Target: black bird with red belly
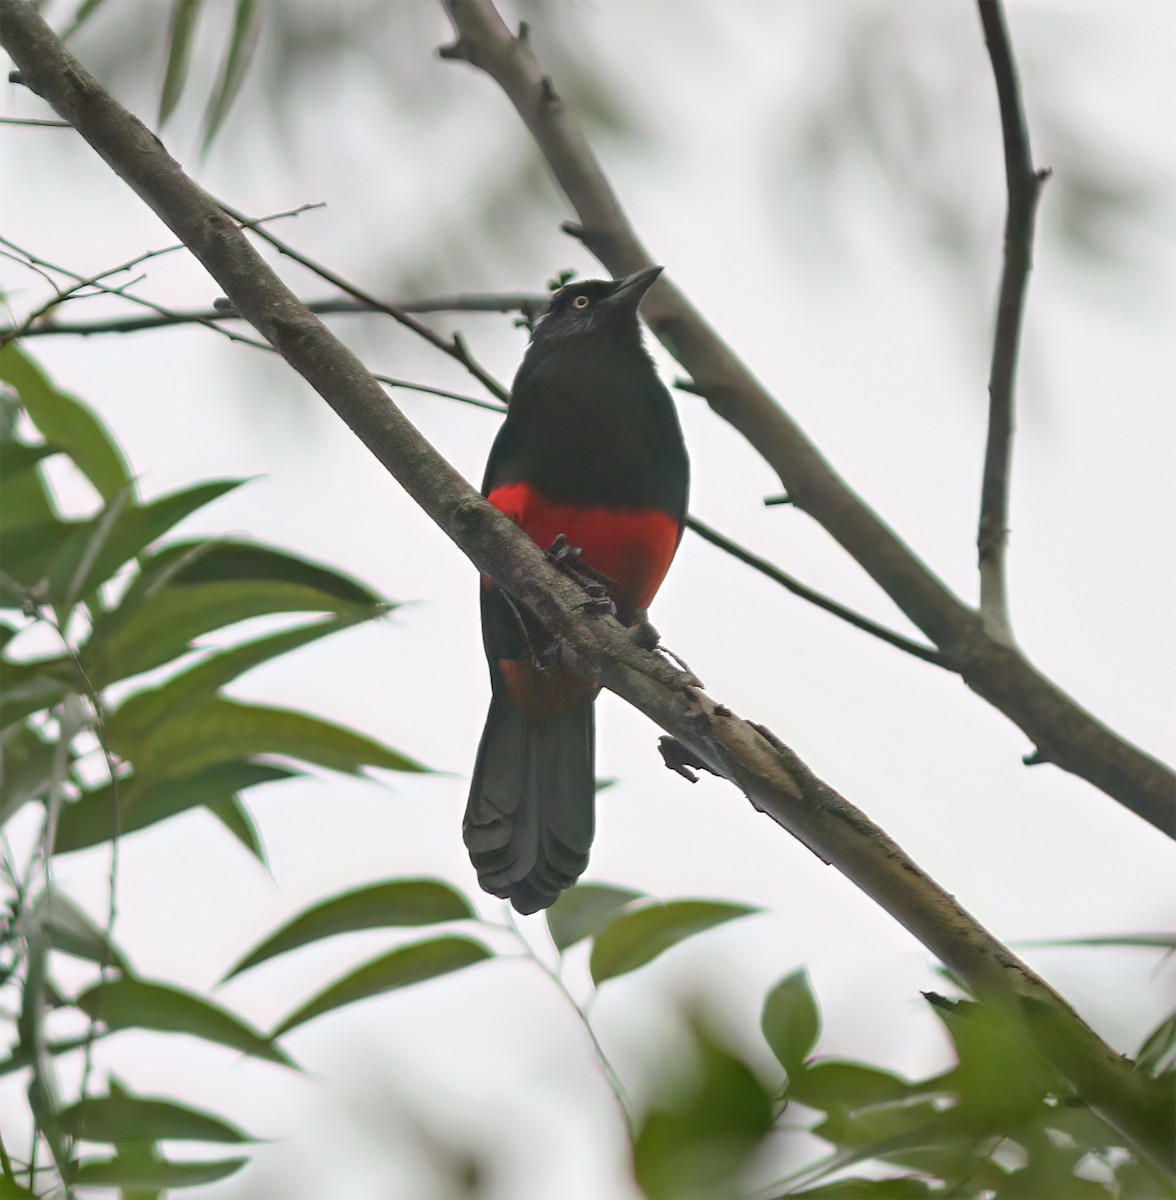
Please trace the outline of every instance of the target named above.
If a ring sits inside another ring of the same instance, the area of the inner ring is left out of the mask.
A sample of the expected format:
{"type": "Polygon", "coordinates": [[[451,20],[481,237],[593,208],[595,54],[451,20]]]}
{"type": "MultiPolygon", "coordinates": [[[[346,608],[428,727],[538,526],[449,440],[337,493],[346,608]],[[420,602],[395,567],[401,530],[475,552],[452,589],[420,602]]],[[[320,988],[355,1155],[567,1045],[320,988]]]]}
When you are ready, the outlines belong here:
{"type": "MultiPolygon", "coordinates": [[[[490,453],[482,493],[545,550],[562,535],[586,567],[603,581],[622,624],[635,625],[650,604],[678,548],[686,512],[690,468],[673,402],[642,342],[636,308],[663,268],[651,267],[618,280],[569,283],[554,294],[548,312],[539,319],[513,385],[507,416],[490,453]]],[[[542,650],[550,641],[539,626],[485,576],[481,593],[483,636],[493,695],[475,766],[462,832],[482,888],[528,914],[550,906],[585,870],[594,831],[594,702],[599,685],[566,669],[542,650]]]]}

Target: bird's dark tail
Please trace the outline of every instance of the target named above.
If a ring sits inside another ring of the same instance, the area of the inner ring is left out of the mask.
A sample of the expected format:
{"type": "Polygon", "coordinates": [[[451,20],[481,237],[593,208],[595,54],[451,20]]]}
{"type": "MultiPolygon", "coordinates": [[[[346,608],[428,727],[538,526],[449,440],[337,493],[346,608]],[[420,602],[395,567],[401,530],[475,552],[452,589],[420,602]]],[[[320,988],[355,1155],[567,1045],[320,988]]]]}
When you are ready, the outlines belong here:
{"type": "Polygon", "coordinates": [[[594,719],[592,699],[587,699],[563,716],[540,720],[517,708],[504,691],[495,690],[477,755],[462,833],[483,890],[509,900],[518,912],[528,914],[550,906],[562,891],[572,886],[586,867],[594,831],[594,719]]]}

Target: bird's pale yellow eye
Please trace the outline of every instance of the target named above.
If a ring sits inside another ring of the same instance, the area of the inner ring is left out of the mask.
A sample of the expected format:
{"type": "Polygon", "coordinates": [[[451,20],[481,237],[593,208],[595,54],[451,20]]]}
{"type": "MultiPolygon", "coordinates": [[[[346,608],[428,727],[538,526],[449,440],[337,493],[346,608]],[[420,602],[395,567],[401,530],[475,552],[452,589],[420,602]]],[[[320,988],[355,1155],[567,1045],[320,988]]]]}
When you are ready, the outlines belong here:
{"type": "Polygon", "coordinates": [[[588,307],[590,302],[588,297],[584,295],[577,295],[572,302],[574,308],[582,310],[588,307]]]}

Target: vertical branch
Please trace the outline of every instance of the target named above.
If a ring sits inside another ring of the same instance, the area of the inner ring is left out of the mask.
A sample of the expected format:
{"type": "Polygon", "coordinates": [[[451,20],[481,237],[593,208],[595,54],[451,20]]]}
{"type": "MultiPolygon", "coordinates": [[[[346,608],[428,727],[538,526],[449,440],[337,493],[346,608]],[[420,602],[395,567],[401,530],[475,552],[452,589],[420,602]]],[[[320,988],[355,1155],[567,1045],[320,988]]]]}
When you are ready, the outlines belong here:
{"type": "Polygon", "coordinates": [[[1037,171],[1033,166],[1018,79],[1000,0],[978,0],[978,7],[997,92],[1003,141],[1008,204],[1004,236],[1003,265],[988,387],[989,417],[977,540],[980,581],[980,612],[990,633],[1011,642],[1006,574],[1010,472],[1014,418],[1015,379],[1037,204],[1048,171],[1037,171]]]}

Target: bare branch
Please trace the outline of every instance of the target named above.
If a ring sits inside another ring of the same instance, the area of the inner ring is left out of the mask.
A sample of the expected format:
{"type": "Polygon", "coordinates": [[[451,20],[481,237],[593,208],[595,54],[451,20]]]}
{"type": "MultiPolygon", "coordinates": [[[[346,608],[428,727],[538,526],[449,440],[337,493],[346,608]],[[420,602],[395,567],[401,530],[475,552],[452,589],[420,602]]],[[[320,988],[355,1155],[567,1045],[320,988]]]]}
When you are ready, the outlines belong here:
{"type": "Polygon", "coordinates": [[[481,570],[497,579],[569,648],[578,668],[640,708],[702,761],[740,787],[754,805],[830,862],[899,920],[983,999],[1029,1022],[1046,1013],[1051,1037],[1042,1040],[1047,1054],[1083,1097],[1144,1151],[1160,1160],[1170,1156],[1171,1135],[1152,1101],[1151,1082],[1130,1069],[1046,984],[981,927],[955,900],[916,866],[881,830],[813,775],[781,742],[716,704],[664,660],[642,648],[609,616],[584,610],[582,590],[546,560],[541,548],[483,499],[440,457],[390,401],[355,356],[299,303],[215,202],[189,179],[145,126],[120,107],[62,46],[28,0],[0,0],[0,36],[31,88],[53,105],[189,247],[237,307],[348,424],[370,450],[481,570]]]}
{"type": "MultiPolygon", "coordinates": [[[[385,304],[405,313],[418,314],[440,312],[520,313],[528,320],[534,320],[549,303],[550,297],[536,293],[505,293],[431,298],[418,301],[381,302],[377,307],[357,299],[334,299],[305,301],[306,307],[317,315],[368,315],[385,312],[385,304]]],[[[207,323],[212,321],[242,319],[228,304],[209,309],[195,310],[172,310],[168,315],[160,314],[153,317],[125,317],[85,322],[60,322],[51,318],[38,321],[19,333],[22,338],[53,336],[86,336],[131,333],[152,329],[207,323]]],[[[10,328],[0,327],[0,342],[13,332],[10,328]]]]}
{"type": "Polygon", "coordinates": [[[1034,170],[1016,70],[1000,0],[978,0],[978,7],[997,92],[1003,141],[1008,203],[1004,239],[1004,259],[989,380],[989,419],[977,540],[980,581],[980,612],[991,635],[1012,641],[1006,575],[1011,454],[1014,425],[1014,398],[1018,352],[1029,273],[1035,217],[1041,186],[1049,173],[1034,170]]]}
{"type": "Polygon", "coordinates": [[[882,626],[808,587],[770,562],[748,550],[691,515],[686,522],[688,527],[705,540],[778,583],[792,593],[853,626],[905,652],[949,671],[954,668],[939,651],[908,639],[882,626]]]}
{"type": "MultiPolygon", "coordinates": [[[[776,471],[793,506],[815,518],[877,582],[903,612],[958,669],[966,684],[1020,727],[1050,762],[1083,778],[1171,837],[1176,833],[1176,779],[1171,770],[1102,724],[1045,676],[1013,644],[989,634],[979,613],[961,600],[839,476],[789,416],[664,274],[648,293],[642,311],[660,340],[682,365],[715,412],[738,429],[776,471]]],[[[571,231],[617,276],[651,265],[654,261],[631,227],[578,124],[539,65],[527,38],[513,36],[490,0],[442,0],[459,38],[442,56],[467,61],[493,77],[512,102],[580,220],[571,231]]]]}

